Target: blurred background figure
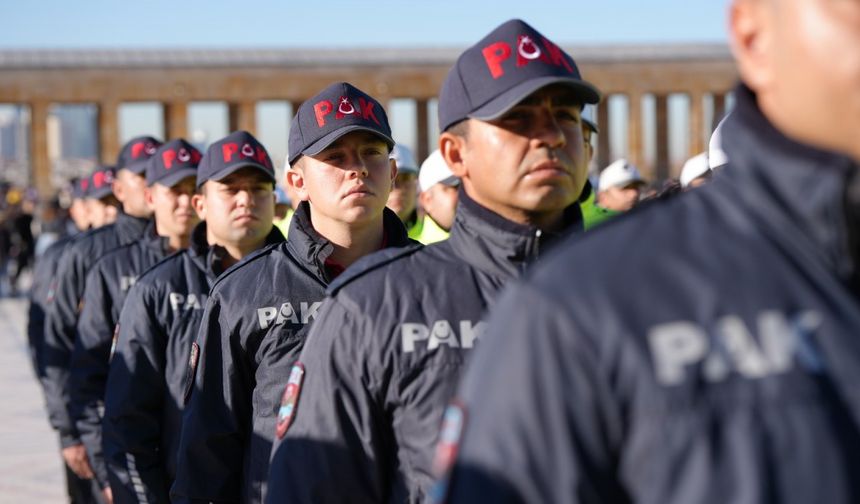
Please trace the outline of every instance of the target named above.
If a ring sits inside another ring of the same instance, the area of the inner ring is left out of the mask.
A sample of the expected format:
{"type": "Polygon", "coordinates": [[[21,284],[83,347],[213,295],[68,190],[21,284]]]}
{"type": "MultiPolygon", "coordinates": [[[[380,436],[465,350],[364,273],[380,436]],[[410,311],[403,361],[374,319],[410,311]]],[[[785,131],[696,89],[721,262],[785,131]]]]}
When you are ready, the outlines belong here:
{"type": "Polygon", "coordinates": [[[397,168],[397,175],[386,206],[397,214],[411,235],[412,229],[418,223],[417,200],[417,190],[418,166],[411,151],[402,144],[396,144],[389,157],[395,161],[397,168]]]}
{"type": "Polygon", "coordinates": [[[713,173],[709,165],[708,153],[703,152],[687,160],[683,166],[679,180],[683,189],[688,190],[705,184],[711,177],[713,173]]]}
{"type": "Polygon", "coordinates": [[[717,170],[725,166],[729,163],[729,157],[723,148],[722,135],[723,126],[731,115],[731,112],[721,120],[713,132],[709,140],[708,155],[709,166],[713,170],[717,170]]]}
{"type": "Polygon", "coordinates": [[[422,163],[418,178],[418,184],[420,191],[418,198],[423,215],[419,216],[418,221],[409,231],[409,237],[426,245],[446,239],[453,224],[458,200],[458,190],[460,183],[460,179],[454,175],[442,157],[441,152],[437,149],[422,163]]]}
{"type": "Polygon", "coordinates": [[[275,189],[275,203],[274,224],[282,233],[285,237],[287,236],[291,220],[295,209],[292,205],[294,200],[289,197],[285,188],[281,186],[277,186],[275,189]]]}
{"type": "Polygon", "coordinates": [[[619,214],[630,210],[638,204],[642,189],[646,182],[642,177],[637,167],[630,163],[625,159],[619,159],[608,166],[602,171],[599,178],[596,204],[601,208],[611,213],[619,214]]]}

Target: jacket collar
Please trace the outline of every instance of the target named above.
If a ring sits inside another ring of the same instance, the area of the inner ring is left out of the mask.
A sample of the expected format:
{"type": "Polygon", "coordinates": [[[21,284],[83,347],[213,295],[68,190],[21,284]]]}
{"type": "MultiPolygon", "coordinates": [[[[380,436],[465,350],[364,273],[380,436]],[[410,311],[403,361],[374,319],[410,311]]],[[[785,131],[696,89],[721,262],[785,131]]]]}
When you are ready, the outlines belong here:
{"type": "Polygon", "coordinates": [[[121,245],[129,244],[141,238],[144,234],[152,219],[135,217],[129,215],[124,212],[119,211],[114,227],[121,245]]]}
{"type": "Polygon", "coordinates": [[[723,128],[723,147],[730,157],[725,175],[735,179],[733,186],[754,217],[768,223],[768,227],[791,233],[798,238],[797,243],[822,261],[825,266],[843,280],[849,280],[854,276],[857,251],[850,245],[856,242],[858,204],[849,205],[847,189],[857,182],[857,164],[847,156],[805,145],[788,138],[774,127],[758,108],[755,94],[742,83],[735,92],[737,106],[723,128]]]}
{"type": "MultiPolygon", "coordinates": [[[[206,273],[211,285],[218,276],[225,271],[222,260],[227,255],[227,251],[222,247],[218,245],[209,245],[207,237],[207,229],[205,221],[201,221],[192,231],[188,252],[189,256],[196,266],[206,273]]],[[[283,242],[284,238],[278,227],[273,225],[271,230],[267,237],[265,242],[261,248],[277,243],[283,242]]]]}
{"type": "Polygon", "coordinates": [[[458,256],[480,270],[503,278],[520,276],[528,266],[542,254],[547,246],[560,237],[582,229],[582,219],[578,201],[565,209],[562,229],[558,231],[543,231],[534,226],[517,224],[482,206],[469,197],[465,190],[461,188],[455,219],[448,242],[458,256]]]}
{"type": "MultiPolygon", "coordinates": [[[[311,220],[311,210],[308,202],[303,201],[295,211],[290,224],[289,235],[286,246],[294,258],[302,263],[304,267],[324,283],[327,284],[331,283],[325,264],[334,250],[334,245],[314,229],[311,220]]],[[[411,243],[407,235],[406,228],[394,212],[385,207],[383,214],[383,226],[386,239],[384,247],[402,247],[411,243]]]]}

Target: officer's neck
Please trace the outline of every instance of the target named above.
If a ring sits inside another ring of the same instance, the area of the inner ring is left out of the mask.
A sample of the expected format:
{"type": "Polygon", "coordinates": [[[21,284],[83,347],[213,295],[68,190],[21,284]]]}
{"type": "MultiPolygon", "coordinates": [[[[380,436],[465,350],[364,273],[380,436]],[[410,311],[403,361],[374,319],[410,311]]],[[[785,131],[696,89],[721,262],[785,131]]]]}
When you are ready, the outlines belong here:
{"type": "Polygon", "coordinates": [[[220,246],[226,253],[221,260],[221,265],[224,270],[237,263],[246,256],[264,246],[268,235],[268,231],[262,238],[251,241],[229,242],[225,240],[220,240],[212,234],[209,227],[207,227],[207,241],[210,246],[220,246]]]}
{"type": "Polygon", "coordinates": [[[348,267],[362,257],[381,248],[384,234],[382,213],[377,217],[358,223],[349,223],[333,219],[311,211],[311,222],[316,232],[331,243],[335,247],[329,259],[344,267],[348,267]]]}

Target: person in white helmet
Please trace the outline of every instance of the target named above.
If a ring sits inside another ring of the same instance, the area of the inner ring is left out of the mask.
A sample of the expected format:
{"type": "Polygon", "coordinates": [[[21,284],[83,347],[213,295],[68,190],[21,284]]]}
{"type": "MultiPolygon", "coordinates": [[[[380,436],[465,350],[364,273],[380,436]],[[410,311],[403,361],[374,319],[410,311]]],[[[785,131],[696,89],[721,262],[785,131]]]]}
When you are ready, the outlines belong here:
{"type": "Polygon", "coordinates": [[[630,210],[638,203],[642,188],[646,184],[637,167],[625,159],[619,159],[609,165],[601,172],[598,183],[597,204],[602,208],[611,212],[622,213],[630,210]]]}

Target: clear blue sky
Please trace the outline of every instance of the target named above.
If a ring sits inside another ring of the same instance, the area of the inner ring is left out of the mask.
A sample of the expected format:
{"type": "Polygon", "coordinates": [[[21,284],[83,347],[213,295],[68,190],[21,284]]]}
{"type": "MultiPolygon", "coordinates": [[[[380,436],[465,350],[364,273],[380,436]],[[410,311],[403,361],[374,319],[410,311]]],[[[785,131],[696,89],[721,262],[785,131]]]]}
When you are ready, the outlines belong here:
{"type": "Polygon", "coordinates": [[[0,7],[0,48],[59,47],[244,47],[447,46],[465,46],[477,40],[501,22],[513,17],[523,18],[559,44],[585,44],[660,42],[719,42],[725,40],[726,0],[517,0],[474,1],[470,0],[371,0],[363,1],[325,0],[232,0],[162,0],[130,2],[111,0],[2,0],[0,7]]]}

